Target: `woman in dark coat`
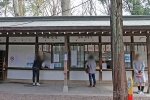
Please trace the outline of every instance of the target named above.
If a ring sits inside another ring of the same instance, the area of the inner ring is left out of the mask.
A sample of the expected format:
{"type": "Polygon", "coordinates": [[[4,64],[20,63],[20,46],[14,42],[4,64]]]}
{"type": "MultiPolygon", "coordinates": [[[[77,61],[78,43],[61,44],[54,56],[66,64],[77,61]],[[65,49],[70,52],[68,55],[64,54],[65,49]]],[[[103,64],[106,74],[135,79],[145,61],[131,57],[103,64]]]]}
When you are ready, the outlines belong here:
{"type": "Polygon", "coordinates": [[[39,55],[37,55],[34,61],[32,69],[33,69],[33,83],[34,87],[35,85],[39,86],[40,85],[39,82],[39,75],[42,63],[42,61],[39,55]],[[36,81],[35,79],[36,77],[36,81]]]}

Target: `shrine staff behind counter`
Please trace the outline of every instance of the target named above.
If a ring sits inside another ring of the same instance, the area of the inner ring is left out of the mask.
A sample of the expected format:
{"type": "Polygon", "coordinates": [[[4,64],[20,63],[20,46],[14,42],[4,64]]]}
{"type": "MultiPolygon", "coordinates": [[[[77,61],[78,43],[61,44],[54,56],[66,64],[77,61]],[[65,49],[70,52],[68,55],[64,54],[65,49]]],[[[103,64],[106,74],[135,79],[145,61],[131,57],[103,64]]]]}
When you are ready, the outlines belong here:
{"type": "Polygon", "coordinates": [[[52,67],[51,59],[48,57],[47,56],[45,60],[42,64],[42,68],[48,68],[52,67]]]}

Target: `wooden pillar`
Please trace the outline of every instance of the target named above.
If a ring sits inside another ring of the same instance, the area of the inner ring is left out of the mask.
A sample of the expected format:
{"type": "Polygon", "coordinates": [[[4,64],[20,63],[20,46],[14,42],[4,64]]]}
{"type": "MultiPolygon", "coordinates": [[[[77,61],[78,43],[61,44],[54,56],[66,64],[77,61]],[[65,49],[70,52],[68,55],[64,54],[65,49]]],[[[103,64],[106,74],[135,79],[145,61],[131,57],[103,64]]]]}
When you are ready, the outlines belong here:
{"type": "Polygon", "coordinates": [[[101,36],[99,36],[99,65],[100,69],[99,74],[99,81],[102,81],[102,47],[101,40],[101,36]]]}
{"type": "MultiPolygon", "coordinates": [[[[150,36],[147,36],[146,42],[147,44],[147,58],[148,72],[148,83],[149,83],[147,92],[150,94],[150,36]]],[[[147,74],[146,72],[145,74],[147,74]]]]}
{"type": "MultiPolygon", "coordinates": [[[[5,58],[5,67],[8,67],[8,61],[9,57],[8,59],[9,46],[9,37],[6,37],[6,45],[5,58]]],[[[7,72],[8,72],[6,68],[5,69],[5,79],[7,79],[7,72]]]]}
{"type": "Polygon", "coordinates": [[[65,49],[64,52],[65,52],[64,55],[64,83],[63,92],[68,92],[68,87],[67,80],[69,79],[67,79],[68,65],[68,40],[66,35],[65,37],[65,41],[64,46],[65,44],[64,49],[65,49]]]}

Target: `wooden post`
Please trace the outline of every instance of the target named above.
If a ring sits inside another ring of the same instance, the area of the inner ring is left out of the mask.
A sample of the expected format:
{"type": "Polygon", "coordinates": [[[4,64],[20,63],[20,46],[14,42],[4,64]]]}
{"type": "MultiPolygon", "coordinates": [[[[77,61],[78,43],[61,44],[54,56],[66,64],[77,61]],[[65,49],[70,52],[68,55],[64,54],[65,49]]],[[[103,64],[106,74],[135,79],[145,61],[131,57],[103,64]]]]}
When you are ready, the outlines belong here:
{"type": "MultiPolygon", "coordinates": [[[[147,58],[148,72],[148,90],[147,91],[150,95],[150,36],[147,36],[146,42],[147,44],[147,58]]],[[[147,74],[147,73],[146,72],[146,74],[147,74]]]]}
{"type": "Polygon", "coordinates": [[[68,87],[67,82],[68,78],[67,78],[68,64],[68,48],[67,43],[68,45],[67,35],[65,38],[65,48],[64,52],[65,50],[64,59],[64,85],[63,92],[68,92],[68,87]]]}
{"type": "MultiPolygon", "coordinates": [[[[63,92],[68,92],[67,78],[68,64],[68,40],[66,35],[65,37],[65,41],[64,45],[65,43],[65,48],[64,61],[64,83],[63,92]]],[[[62,16],[70,16],[71,14],[70,4],[70,0],[61,0],[62,14],[62,16]]]]}
{"type": "Polygon", "coordinates": [[[122,0],[111,0],[111,32],[112,36],[111,40],[112,44],[112,52],[113,68],[113,100],[127,100],[127,88],[126,75],[124,63],[124,50],[123,35],[123,31],[122,26],[123,28],[122,13],[122,0]]]}

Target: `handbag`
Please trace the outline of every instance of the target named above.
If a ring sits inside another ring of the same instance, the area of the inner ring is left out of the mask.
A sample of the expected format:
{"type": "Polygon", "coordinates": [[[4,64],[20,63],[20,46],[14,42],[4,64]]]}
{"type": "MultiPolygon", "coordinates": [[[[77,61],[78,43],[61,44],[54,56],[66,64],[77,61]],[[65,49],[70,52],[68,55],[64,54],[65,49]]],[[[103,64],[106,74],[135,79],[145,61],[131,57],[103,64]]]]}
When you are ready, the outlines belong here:
{"type": "Polygon", "coordinates": [[[91,71],[90,70],[88,65],[87,68],[86,67],[85,71],[87,74],[91,71]]]}

